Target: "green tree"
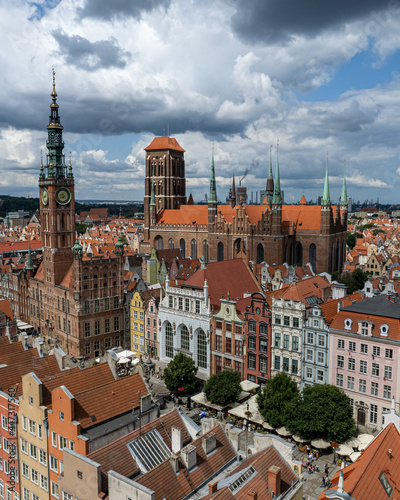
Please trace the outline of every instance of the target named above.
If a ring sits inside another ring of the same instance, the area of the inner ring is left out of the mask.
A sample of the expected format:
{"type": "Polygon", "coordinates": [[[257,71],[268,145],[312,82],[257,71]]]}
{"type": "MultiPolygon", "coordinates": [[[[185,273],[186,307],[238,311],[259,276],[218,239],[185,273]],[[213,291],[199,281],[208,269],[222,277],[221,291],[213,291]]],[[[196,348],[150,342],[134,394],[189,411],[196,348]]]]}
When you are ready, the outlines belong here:
{"type": "Polygon", "coordinates": [[[172,359],[164,370],[164,379],[166,387],[172,392],[176,392],[180,388],[184,388],[185,393],[191,393],[194,391],[196,384],[196,380],[197,368],[193,359],[180,352],[172,359]]]}
{"type": "Polygon", "coordinates": [[[241,391],[240,381],[241,382],[240,376],[237,372],[227,371],[222,371],[210,377],[205,385],[203,390],[207,398],[211,403],[224,406],[236,401],[241,391]]]}
{"type": "Polygon", "coordinates": [[[75,229],[78,235],[83,235],[86,231],[88,228],[90,226],[83,223],[76,222],[75,225],[75,229]]]}
{"type": "Polygon", "coordinates": [[[282,426],[286,426],[288,419],[290,406],[299,399],[299,390],[296,383],[290,376],[282,372],[283,373],[278,373],[267,381],[262,392],[257,396],[257,401],[260,413],[264,418],[272,427],[277,428],[282,426]]]}
{"type": "Polygon", "coordinates": [[[364,272],[359,268],[357,268],[351,273],[343,273],[338,278],[335,274],[335,279],[339,282],[345,284],[347,287],[347,293],[351,294],[352,293],[363,288],[365,282],[368,278],[368,273],[364,272]]]}
{"type": "Polygon", "coordinates": [[[312,386],[304,388],[302,395],[295,405],[292,404],[289,409],[289,417],[286,426],[294,433],[307,440],[321,438],[332,441],[344,442],[353,436],[355,432],[355,423],[353,417],[353,413],[349,397],[341,390],[336,386],[325,384],[326,385],[316,384],[312,386]]]}
{"type": "Polygon", "coordinates": [[[347,245],[350,250],[353,249],[356,243],[357,238],[363,238],[363,236],[361,233],[355,232],[357,233],[352,233],[348,231],[347,234],[347,245]]]}

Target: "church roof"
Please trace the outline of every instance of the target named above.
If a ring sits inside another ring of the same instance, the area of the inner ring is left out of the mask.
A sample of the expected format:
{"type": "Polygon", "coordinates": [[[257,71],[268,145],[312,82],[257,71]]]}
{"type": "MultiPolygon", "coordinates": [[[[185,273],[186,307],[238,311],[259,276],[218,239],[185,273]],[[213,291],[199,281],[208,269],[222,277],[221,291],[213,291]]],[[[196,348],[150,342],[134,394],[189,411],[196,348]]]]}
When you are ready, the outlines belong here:
{"type": "Polygon", "coordinates": [[[171,138],[166,136],[163,137],[158,137],[154,138],[150,145],[145,148],[145,151],[171,150],[181,151],[182,152],[186,152],[178,143],[175,138],[171,138]]]}

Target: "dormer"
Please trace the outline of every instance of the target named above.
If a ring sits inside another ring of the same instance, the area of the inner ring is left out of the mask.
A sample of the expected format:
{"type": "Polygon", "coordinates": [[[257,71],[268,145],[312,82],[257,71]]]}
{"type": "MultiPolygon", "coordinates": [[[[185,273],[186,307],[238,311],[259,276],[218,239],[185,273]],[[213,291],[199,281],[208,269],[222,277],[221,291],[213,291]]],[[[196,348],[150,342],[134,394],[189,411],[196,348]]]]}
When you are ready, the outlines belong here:
{"type": "Polygon", "coordinates": [[[389,326],[386,324],[382,324],[380,327],[380,335],[383,336],[387,337],[388,336],[389,326]]]}
{"type": "Polygon", "coordinates": [[[349,318],[346,318],[344,321],[344,329],[347,330],[351,330],[352,326],[353,320],[349,318]]]}
{"type": "Polygon", "coordinates": [[[372,336],[373,323],[367,320],[359,320],[358,323],[358,331],[357,333],[364,336],[372,336]]]}

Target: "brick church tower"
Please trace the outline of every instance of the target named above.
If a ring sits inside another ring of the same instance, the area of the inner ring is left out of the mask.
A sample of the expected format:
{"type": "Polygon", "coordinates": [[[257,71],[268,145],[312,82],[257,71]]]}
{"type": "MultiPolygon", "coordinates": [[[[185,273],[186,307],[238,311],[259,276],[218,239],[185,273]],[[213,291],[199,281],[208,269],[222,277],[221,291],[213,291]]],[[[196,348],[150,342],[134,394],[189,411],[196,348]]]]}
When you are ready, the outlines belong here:
{"type": "Polygon", "coordinates": [[[156,213],[164,209],[177,209],[182,205],[186,205],[186,191],[184,150],[178,143],[175,138],[165,137],[158,137],[153,140],[149,146],[145,148],[146,154],[146,169],[145,186],[144,209],[144,219],[145,223],[144,234],[144,240],[148,241],[150,237],[151,217],[151,211],[150,206],[152,189],[153,189],[155,206],[152,208],[156,213]]]}

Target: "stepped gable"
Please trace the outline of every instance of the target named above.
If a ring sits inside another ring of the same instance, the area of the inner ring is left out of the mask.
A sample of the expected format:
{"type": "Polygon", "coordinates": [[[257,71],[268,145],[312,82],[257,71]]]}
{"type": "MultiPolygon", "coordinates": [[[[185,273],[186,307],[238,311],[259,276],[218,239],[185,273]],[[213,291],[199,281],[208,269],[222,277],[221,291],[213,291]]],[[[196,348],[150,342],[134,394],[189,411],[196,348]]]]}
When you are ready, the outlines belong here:
{"type": "Polygon", "coordinates": [[[319,496],[318,500],[324,500],[330,498],[387,500],[389,498],[395,499],[400,498],[400,436],[399,432],[394,424],[392,422],[382,430],[362,453],[360,457],[353,463],[335,474],[331,481],[335,485],[330,489],[325,491],[319,496]],[[389,485],[389,492],[386,491],[380,479],[384,473],[389,485]],[[343,493],[338,492],[338,484],[341,473],[343,476],[343,493]]]}
{"type": "Polygon", "coordinates": [[[153,421],[148,423],[113,442],[89,454],[88,458],[101,465],[101,471],[102,491],[108,491],[108,473],[111,469],[125,477],[131,477],[136,475],[140,472],[127,445],[141,435],[144,435],[155,428],[158,431],[166,445],[171,449],[172,445],[171,440],[171,428],[175,427],[182,430],[182,442],[184,447],[190,441],[190,437],[183,423],[179,414],[176,410],[172,411],[153,421]]]}
{"type": "Polygon", "coordinates": [[[242,259],[233,259],[218,262],[208,263],[205,269],[200,268],[191,276],[187,280],[184,286],[204,287],[204,280],[207,280],[211,305],[218,311],[220,307],[220,299],[227,296],[227,292],[229,289],[230,297],[234,300],[242,298],[244,293],[251,293],[261,291],[260,287],[248,266],[244,263],[242,259]]]}

